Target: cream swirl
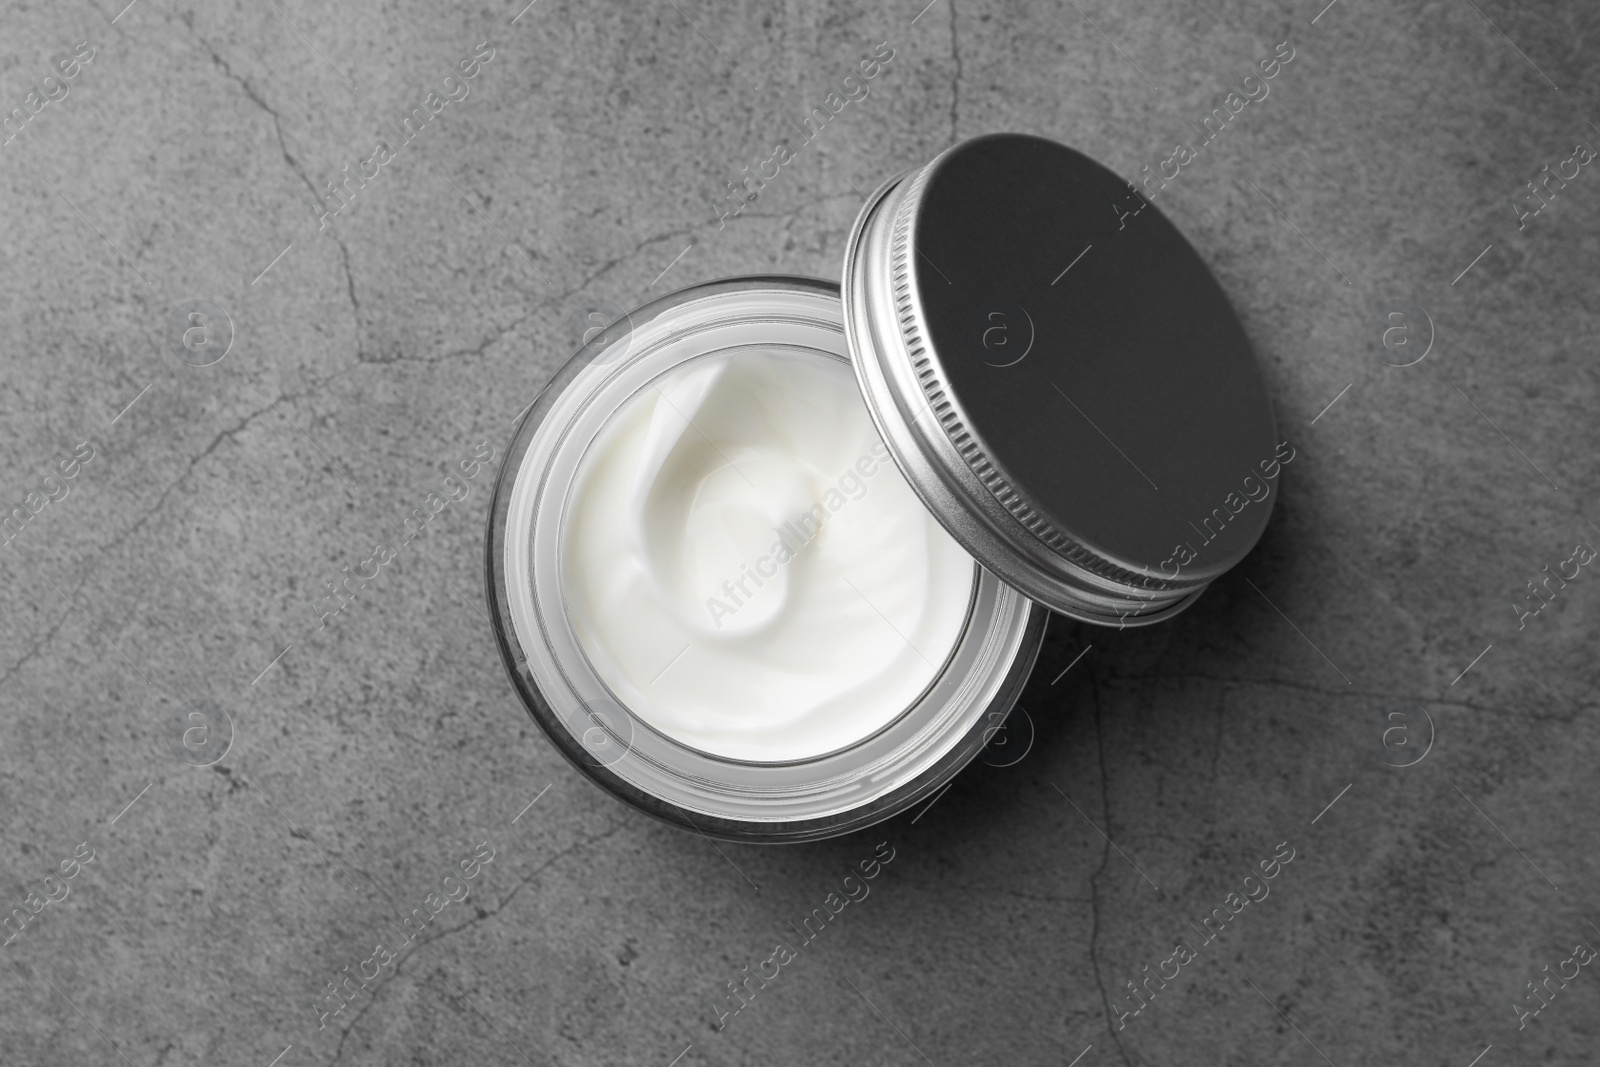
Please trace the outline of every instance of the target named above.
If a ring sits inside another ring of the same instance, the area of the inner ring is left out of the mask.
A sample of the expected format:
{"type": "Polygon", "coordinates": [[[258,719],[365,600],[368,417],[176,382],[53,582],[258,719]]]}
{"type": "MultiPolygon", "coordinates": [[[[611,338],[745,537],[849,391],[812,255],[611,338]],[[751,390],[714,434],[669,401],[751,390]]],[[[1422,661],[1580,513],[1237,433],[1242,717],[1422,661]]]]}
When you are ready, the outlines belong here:
{"type": "Polygon", "coordinates": [[[887,726],[927,689],[963,633],[976,564],[927,511],[887,456],[846,363],[809,350],[744,348],[703,357],[675,368],[629,401],[593,441],[578,467],[568,499],[560,566],[566,609],[584,652],[617,699],[650,726],[680,742],[715,756],[762,763],[802,760],[847,747],[887,726]]]}

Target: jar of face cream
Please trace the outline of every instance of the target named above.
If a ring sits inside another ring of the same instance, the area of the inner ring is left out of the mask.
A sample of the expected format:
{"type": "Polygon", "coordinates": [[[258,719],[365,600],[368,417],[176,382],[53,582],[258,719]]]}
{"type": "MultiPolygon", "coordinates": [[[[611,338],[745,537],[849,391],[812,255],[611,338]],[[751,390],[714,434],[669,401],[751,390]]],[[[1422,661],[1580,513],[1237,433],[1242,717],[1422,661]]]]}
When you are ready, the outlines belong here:
{"type": "Polygon", "coordinates": [[[1281,453],[1261,376],[1239,321],[1204,263],[1174,227],[1111,172],[1070,149],[1032,136],[996,135],[967,141],[882,186],[863,207],[847,247],[843,286],[805,278],[743,277],[692,287],[643,306],[594,335],[545,387],[519,424],[495,488],[487,544],[488,586],[501,652],[522,702],[557,747],[595,782],[636,807],[686,829],[736,841],[803,841],[851,832],[900,812],[938,789],[979,752],[1014,704],[1032,667],[1050,610],[1096,625],[1144,626],[1176,615],[1255,544],[1269,516],[1281,453]]]}

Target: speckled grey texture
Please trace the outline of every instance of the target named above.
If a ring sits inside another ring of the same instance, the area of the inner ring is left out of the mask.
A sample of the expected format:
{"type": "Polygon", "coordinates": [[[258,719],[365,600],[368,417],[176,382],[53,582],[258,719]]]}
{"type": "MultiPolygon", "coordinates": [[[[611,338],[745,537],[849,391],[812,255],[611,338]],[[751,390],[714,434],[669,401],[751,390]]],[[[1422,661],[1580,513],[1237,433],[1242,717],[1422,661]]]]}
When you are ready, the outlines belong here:
{"type": "Polygon", "coordinates": [[[1581,3],[1177,3],[614,4],[212,3],[6,3],[0,22],[0,108],[23,108],[22,131],[0,148],[0,492],[30,516],[0,555],[6,610],[0,618],[0,907],[56,895],[0,953],[0,1059],[9,1064],[660,1064],[1239,1064],[1433,1064],[1592,1063],[1600,1033],[1600,977],[1587,967],[1519,1030],[1528,983],[1600,939],[1595,804],[1600,579],[1587,567],[1519,630],[1525,584],[1600,538],[1595,286],[1600,172],[1586,164],[1521,231],[1512,197],[1596,131],[1597,8],[1581,3]],[[493,463],[343,611],[317,624],[324,583],[361,564],[481,441],[503,449],[515,417],[569,350],[573,315],[723,275],[774,272],[834,278],[862,190],[978,132],[1019,129],[1065,141],[1134,179],[1287,39],[1295,57],[1157,199],[1216,269],[1258,348],[1293,460],[1276,517],[1256,553],[1172,624],[1136,633],[1056,625],[1024,704],[1038,737],[1015,767],[971,767],[931,809],[854,838],[785,850],[713,845],[628,811],[574,774],[530,724],[505,681],[484,616],[480,548],[493,463]],[[740,217],[718,228],[712,201],[882,41],[895,58],[740,217]],[[714,1004],[883,840],[895,859],[746,1009],[721,1021],[714,1004]],[[354,171],[481,41],[494,55],[320,232],[316,197],[346,164],[354,171]],[[1295,857],[1137,1016],[1126,983],[1156,970],[1282,841],[1295,857]],[[220,362],[190,367],[167,344],[169,313],[193,298],[225,308],[235,336],[220,362]],[[1421,364],[1391,368],[1373,350],[1374,324],[1403,303],[1425,308],[1437,335],[1421,364]],[[417,936],[396,930],[483,841],[494,855],[417,936]],[[224,707],[234,734],[196,733],[173,749],[191,700],[224,707]],[[83,40],[94,56],[43,103],[53,62],[83,40]],[[329,982],[364,968],[379,975],[324,1020],[329,982]],[[1421,763],[1394,768],[1401,721],[1422,741],[1436,735],[1421,763]]]}

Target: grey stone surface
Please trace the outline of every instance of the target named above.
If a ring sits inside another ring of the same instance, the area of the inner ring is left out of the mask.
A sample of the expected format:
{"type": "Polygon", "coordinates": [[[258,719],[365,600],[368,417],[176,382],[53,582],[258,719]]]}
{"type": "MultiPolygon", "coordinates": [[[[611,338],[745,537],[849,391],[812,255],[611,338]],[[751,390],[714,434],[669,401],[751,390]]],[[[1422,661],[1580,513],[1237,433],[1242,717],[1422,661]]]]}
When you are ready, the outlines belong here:
{"type": "Polygon", "coordinates": [[[1596,666],[1600,581],[1588,567],[1520,630],[1512,602],[1581,540],[1600,545],[1596,263],[1600,170],[1588,165],[1521,231],[1511,197],[1595,130],[1598,9],[1583,3],[1263,3],[755,4],[362,4],[6,3],[0,16],[0,107],[16,108],[79,40],[95,55],[0,151],[0,491],[18,505],[83,441],[94,454],[0,553],[0,787],[3,908],[59,892],[0,953],[0,1059],[7,1064],[659,1064],[1192,1064],[1433,1064],[1592,1063],[1600,1026],[1591,967],[1519,1030],[1514,1002],[1597,931],[1596,666]],[[481,540],[492,469],[323,629],[311,605],[482,440],[503,449],[515,417],[569,350],[569,318],[591,300],[629,305],[700,279],[768,271],[835,278],[861,190],[978,132],[1021,129],[1070,143],[1134,178],[1286,39],[1296,58],[1156,200],[1212,262],[1257,344],[1294,459],[1275,520],[1255,554],[1173,624],[1135,633],[1057,625],[1024,703],[1038,739],[1013,768],[971,767],[929,811],[857,837],[787,850],[713,845],[637,816],[580,779],[536,733],[505,682],[482,611],[481,540]],[[888,69],[737,219],[719,229],[709,202],[881,40],[896,49],[888,69]],[[720,1031],[712,1002],[883,840],[896,855],[871,890],[720,1031]],[[494,57],[321,233],[315,199],[483,41],[494,57]],[[494,859],[345,1010],[323,1022],[313,1004],[483,841],[494,859]],[[1296,851],[1277,878],[1136,1017],[1124,984],[1154,967],[1282,841],[1296,851]],[[224,307],[235,334],[220,362],[191,367],[167,344],[169,313],[194,298],[224,307]],[[1421,364],[1391,368],[1371,348],[1373,323],[1402,302],[1425,307],[1438,336],[1421,364]],[[1414,767],[1388,766],[1379,723],[1396,706],[1427,710],[1436,741],[1414,767]],[[171,741],[194,699],[224,707],[233,735],[201,737],[181,760],[171,741]]]}

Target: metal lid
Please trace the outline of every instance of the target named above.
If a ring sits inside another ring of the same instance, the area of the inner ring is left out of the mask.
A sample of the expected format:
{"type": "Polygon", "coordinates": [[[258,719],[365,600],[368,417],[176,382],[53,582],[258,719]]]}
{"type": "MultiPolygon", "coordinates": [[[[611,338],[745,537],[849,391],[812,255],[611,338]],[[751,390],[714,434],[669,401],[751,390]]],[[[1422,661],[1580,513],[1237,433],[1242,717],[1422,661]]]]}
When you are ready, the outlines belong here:
{"type": "Polygon", "coordinates": [[[1033,136],[1001,133],[965,141],[878,189],[859,214],[846,252],[843,289],[846,328],[858,379],[879,432],[909,483],[946,528],[979,562],[1034,600],[1081,621],[1139,626],[1175,615],[1252,548],[1272,512],[1281,455],[1264,383],[1243,328],[1211,272],[1176,227],[1111,171],[1070,148],[1033,136]]]}

